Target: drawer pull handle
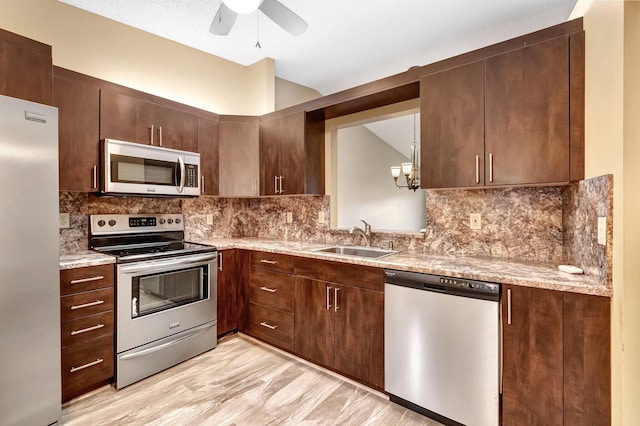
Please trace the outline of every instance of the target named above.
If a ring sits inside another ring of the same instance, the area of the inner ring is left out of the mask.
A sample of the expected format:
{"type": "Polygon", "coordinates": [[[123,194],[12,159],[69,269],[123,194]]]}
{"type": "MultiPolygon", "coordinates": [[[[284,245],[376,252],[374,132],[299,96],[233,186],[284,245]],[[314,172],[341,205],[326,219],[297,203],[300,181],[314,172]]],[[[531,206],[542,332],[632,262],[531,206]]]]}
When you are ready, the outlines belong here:
{"type": "Polygon", "coordinates": [[[261,259],[260,262],[263,263],[270,264],[274,265],[278,263],[278,261],[269,260],[261,259]]]}
{"type": "Polygon", "coordinates": [[[265,322],[261,322],[260,325],[264,327],[268,328],[272,330],[275,330],[277,327],[277,325],[271,325],[265,322]]]}
{"type": "Polygon", "coordinates": [[[104,301],[102,300],[98,300],[96,301],[84,304],[78,305],[74,305],[69,308],[72,310],[74,310],[86,308],[99,305],[104,303],[104,301]]]}
{"type": "Polygon", "coordinates": [[[102,324],[97,324],[97,325],[90,327],[78,330],[75,330],[70,333],[71,336],[73,336],[84,333],[92,331],[103,328],[106,325],[102,324]]]}
{"type": "Polygon", "coordinates": [[[278,292],[277,291],[277,289],[268,288],[268,287],[263,286],[259,288],[264,291],[266,291],[272,293],[278,292]]]}
{"type": "Polygon", "coordinates": [[[82,365],[78,367],[72,367],[70,370],[71,373],[77,372],[78,371],[104,362],[104,359],[96,359],[95,361],[82,365]]]}
{"type": "Polygon", "coordinates": [[[77,284],[95,281],[98,281],[104,279],[104,276],[96,276],[92,277],[72,280],[71,279],[70,284],[77,284]]]}

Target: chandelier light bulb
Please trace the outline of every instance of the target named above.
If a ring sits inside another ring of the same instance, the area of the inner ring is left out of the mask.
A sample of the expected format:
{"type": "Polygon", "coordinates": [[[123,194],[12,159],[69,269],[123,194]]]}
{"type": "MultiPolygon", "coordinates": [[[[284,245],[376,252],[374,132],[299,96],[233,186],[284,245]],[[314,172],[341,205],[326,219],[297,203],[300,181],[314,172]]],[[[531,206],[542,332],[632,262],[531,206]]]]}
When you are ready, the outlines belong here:
{"type": "Polygon", "coordinates": [[[256,11],[260,6],[263,0],[224,0],[225,5],[233,11],[239,14],[247,14],[256,11]]]}

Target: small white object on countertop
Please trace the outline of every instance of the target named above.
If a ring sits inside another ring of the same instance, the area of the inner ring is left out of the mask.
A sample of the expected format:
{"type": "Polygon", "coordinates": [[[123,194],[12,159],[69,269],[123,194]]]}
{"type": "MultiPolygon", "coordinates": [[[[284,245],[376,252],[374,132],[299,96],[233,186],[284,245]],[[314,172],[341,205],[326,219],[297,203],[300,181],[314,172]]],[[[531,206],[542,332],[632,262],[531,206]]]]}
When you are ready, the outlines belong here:
{"type": "Polygon", "coordinates": [[[559,265],[558,268],[560,271],[572,274],[582,274],[584,273],[583,269],[572,265],[559,265]]]}

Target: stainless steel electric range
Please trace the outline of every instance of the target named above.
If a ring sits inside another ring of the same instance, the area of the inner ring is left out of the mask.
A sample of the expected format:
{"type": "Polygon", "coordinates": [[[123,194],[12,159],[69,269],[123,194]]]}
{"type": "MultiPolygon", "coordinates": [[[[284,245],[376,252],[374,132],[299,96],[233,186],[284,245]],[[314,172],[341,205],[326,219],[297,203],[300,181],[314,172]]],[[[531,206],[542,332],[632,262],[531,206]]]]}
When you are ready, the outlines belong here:
{"type": "Polygon", "coordinates": [[[90,215],[90,248],[116,257],[116,388],[122,388],[192,357],[216,347],[217,331],[217,251],[215,247],[184,241],[184,217],[180,214],[138,214],[134,215],[90,215]]]}

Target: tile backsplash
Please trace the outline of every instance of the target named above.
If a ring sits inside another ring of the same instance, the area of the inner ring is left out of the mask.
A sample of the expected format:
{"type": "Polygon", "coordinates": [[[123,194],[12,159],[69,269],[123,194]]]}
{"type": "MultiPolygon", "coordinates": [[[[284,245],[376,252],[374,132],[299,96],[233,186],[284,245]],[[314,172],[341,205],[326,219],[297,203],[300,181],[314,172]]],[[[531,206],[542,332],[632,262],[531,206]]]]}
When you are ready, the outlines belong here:
{"type": "MultiPolygon", "coordinates": [[[[408,233],[376,231],[374,223],[372,244],[387,247],[392,240],[396,249],[438,254],[496,257],[517,260],[575,264],[606,285],[611,286],[612,176],[607,175],[560,187],[530,187],[472,190],[426,191],[426,233],[408,233]],[[607,217],[608,241],[606,246],[597,245],[597,216],[607,217]],[[481,230],[470,229],[469,218],[470,213],[480,213],[481,230]]],[[[71,228],[60,230],[60,249],[65,252],[88,249],[88,215],[114,213],[183,213],[185,217],[185,237],[189,240],[241,237],[250,237],[326,243],[361,243],[359,236],[350,235],[346,230],[330,229],[330,201],[328,196],[298,196],[251,198],[234,198],[202,197],[187,199],[131,197],[103,197],[84,193],[60,192],[60,212],[70,213],[71,228]],[[324,212],[325,223],[318,223],[319,212],[324,212]],[[286,223],[287,212],[291,212],[293,223],[286,223]],[[206,224],[209,215],[212,225],[206,224]]]]}

